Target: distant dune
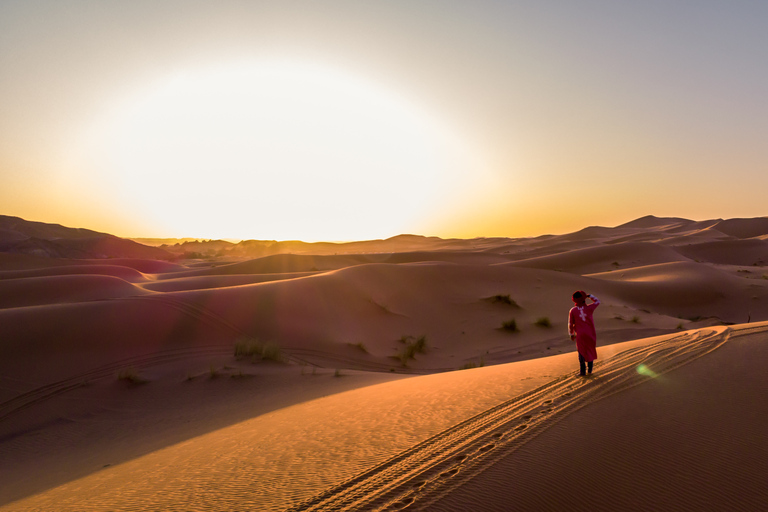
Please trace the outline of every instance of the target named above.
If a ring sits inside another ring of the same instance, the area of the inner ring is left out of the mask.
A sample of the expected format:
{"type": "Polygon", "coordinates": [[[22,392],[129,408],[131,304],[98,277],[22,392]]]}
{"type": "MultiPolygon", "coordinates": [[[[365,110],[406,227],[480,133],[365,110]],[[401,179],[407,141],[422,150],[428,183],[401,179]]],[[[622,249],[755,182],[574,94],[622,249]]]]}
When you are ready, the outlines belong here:
{"type": "Polygon", "coordinates": [[[700,221],[647,216],[614,228],[594,226],[574,233],[533,238],[452,240],[412,235],[343,244],[263,241],[182,241],[155,247],[91,231],[0,216],[0,482],[0,510],[342,510],[503,510],[515,499],[521,509],[583,510],[712,509],[757,510],[764,501],[768,462],[748,455],[768,450],[756,427],[768,421],[768,407],[763,406],[768,319],[768,218],[700,221]],[[566,326],[571,294],[580,288],[597,296],[598,364],[593,378],[577,378],[578,362],[566,326]],[[584,485],[600,497],[573,505],[584,485]]]}

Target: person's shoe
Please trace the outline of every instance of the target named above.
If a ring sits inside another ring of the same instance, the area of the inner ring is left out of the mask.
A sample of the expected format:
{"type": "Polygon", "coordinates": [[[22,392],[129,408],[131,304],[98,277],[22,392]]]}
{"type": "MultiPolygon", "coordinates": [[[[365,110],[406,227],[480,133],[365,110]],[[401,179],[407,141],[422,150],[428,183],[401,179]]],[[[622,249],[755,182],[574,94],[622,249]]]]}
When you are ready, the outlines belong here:
{"type": "Polygon", "coordinates": [[[582,372],[581,371],[579,375],[583,377],[586,376],[586,373],[582,372]]]}

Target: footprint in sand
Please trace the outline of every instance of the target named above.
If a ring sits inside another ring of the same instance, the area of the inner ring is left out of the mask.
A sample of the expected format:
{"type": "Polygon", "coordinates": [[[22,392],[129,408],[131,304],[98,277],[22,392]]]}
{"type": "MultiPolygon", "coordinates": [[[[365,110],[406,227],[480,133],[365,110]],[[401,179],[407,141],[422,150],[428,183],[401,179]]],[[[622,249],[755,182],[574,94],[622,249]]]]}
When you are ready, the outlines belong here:
{"type": "Polygon", "coordinates": [[[569,396],[572,394],[569,392],[564,393],[562,396],[565,397],[569,396]]]}
{"type": "Polygon", "coordinates": [[[515,428],[515,431],[520,431],[525,430],[528,426],[529,425],[523,424],[515,428]]]}
{"type": "Polygon", "coordinates": [[[552,401],[553,400],[549,399],[542,402],[544,404],[548,404],[552,402],[552,401]]]}
{"type": "Polygon", "coordinates": [[[468,456],[469,455],[464,454],[460,454],[454,458],[455,461],[460,462],[464,461],[468,456]]]}
{"type": "Polygon", "coordinates": [[[528,420],[532,418],[532,415],[526,415],[521,418],[521,419],[526,420],[528,420]]]}
{"type": "Polygon", "coordinates": [[[442,478],[447,478],[452,476],[456,474],[459,470],[458,468],[454,468],[439,474],[441,475],[438,475],[442,478]]]}
{"type": "Polygon", "coordinates": [[[494,448],[495,446],[495,444],[488,444],[490,445],[486,445],[480,448],[478,451],[482,452],[486,452],[494,448]]]}
{"type": "Polygon", "coordinates": [[[546,414],[552,411],[550,410],[552,409],[544,409],[540,411],[540,414],[546,414]]]}
{"type": "Polygon", "coordinates": [[[415,482],[412,486],[413,489],[420,489],[426,485],[426,481],[417,481],[419,482],[415,482]]]}
{"type": "Polygon", "coordinates": [[[496,439],[500,439],[503,435],[502,433],[495,433],[491,436],[496,439]]]}

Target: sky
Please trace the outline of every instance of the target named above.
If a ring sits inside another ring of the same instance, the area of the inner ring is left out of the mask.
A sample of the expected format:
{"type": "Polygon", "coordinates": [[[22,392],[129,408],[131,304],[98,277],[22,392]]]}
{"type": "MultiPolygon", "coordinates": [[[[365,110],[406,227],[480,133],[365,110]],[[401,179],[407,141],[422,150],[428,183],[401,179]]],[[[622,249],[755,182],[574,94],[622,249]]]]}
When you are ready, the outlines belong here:
{"type": "Polygon", "coordinates": [[[574,231],[589,225],[614,226],[648,214],[703,219],[766,216],[768,181],[768,1],[649,0],[399,1],[89,0],[0,0],[0,214],[109,232],[121,236],[337,241],[384,238],[402,233],[461,238],[501,236],[518,237],[574,231]]]}

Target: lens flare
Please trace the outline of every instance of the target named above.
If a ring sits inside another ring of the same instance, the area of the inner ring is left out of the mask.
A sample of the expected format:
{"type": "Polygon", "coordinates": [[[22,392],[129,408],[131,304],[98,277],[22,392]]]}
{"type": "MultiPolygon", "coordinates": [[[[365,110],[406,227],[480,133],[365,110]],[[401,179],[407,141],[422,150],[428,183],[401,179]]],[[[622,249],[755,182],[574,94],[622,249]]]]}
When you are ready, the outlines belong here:
{"type": "Polygon", "coordinates": [[[658,374],[656,373],[647,366],[645,364],[641,364],[637,366],[636,370],[638,374],[644,375],[649,377],[654,378],[658,376],[658,374]]]}

